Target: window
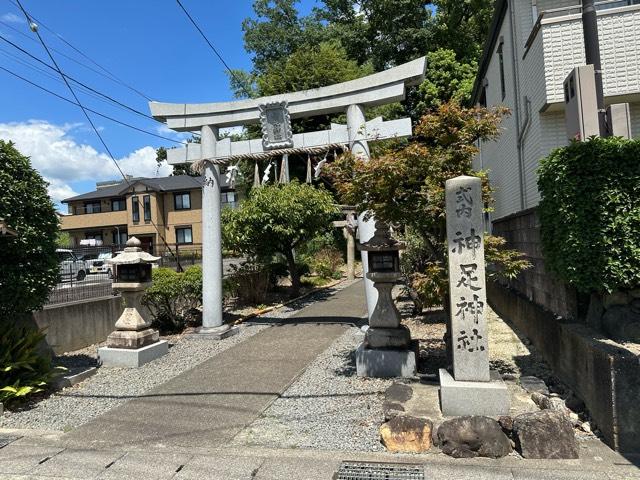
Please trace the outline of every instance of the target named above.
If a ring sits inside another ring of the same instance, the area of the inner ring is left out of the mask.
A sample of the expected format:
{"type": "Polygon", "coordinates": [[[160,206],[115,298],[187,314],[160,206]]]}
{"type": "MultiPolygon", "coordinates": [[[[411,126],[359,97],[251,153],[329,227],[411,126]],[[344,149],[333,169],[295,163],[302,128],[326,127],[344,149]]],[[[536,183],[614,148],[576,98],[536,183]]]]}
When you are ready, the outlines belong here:
{"type": "Polygon", "coordinates": [[[499,58],[500,79],[501,85],[501,99],[504,100],[506,96],[505,76],[504,71],[504,61],[503,48],[504,42],[501,37],[499,46],[497,51],[499,58]]]}
{"type": "Polygon", "coordinates": [[[140,218],[139,212],[139,208],[138,197],[136,196],[132,196],[131,201],[132,199],[132,218],[133,222],[139,222],[140,218]]]}
{"type": "Polygon", "coordinates": [[[84,206],[85,212],[86,213],[88,214],[93,213],[100,213],[101,211],[101,204],[98,200],[97,202],[93,201],[95,202],[85,202],[84,206]]]}
{"type": "Polygon", "coordinates": [[[151,220],[151,208],[150,195],[146,195],[143,197],[144,217],[145,222],[150,222],[151,220]]]}
{"type": "Polygon", "coordinates": [[[192,227],[182,227],[180,228],[176,228],[176,243],[181,244],[189,244],[193,243],[192,234],[192,227]]]}
{"type": "Polygon", "coordinates": [[[174,204],[175,210],[185,210],[190,209],[190,192],[184,193],[174,193],[174,204]]]}
{"type": "Polygon", "coordinates": [[[236,205],[236,193],[232,191],[227,191],[229,192],[222,192],[221,195],[221,202],[223,207],[228,206],[234,208],[236,205]]]}
{"type": "Polygon", "coordinates": [[[120,232],[120,237],[118,237],[118,233],[119,232],[115,231],[112,234],[113,240],[112,244],[117,245],[125,245],[128,239],[128,234],[125,232],[120,232]]]}
{"type": "Polygon", "coordinates": [[[111,202],[111,210],[114,211],[122,211],[126,210],[126,203],[125,199],[112,199],[111,202]]]}

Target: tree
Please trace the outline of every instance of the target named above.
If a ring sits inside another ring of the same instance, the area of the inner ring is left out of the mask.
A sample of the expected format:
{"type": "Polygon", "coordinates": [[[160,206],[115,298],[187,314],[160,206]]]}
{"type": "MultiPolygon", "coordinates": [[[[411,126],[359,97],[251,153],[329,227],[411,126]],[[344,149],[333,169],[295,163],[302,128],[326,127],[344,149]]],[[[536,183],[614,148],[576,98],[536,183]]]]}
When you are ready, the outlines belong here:
{"type": "Polygon", "coordinates": [[[427,111],[432,110],[444,103],[454,100],[461,104],[467,104],[470,100],[477,69],[477,62],[465,63],[458,62],[454,50],[439,49],[427,54],[427,69],[424,82],[419,86],[417,94],[418,99],[417,108],[417,117],[427,111]]]}
{"type": "Polygon", "coordinates": [[[316,44],[326,39],[323,25],[315,16],[300,17],[295,7],[297,0],[254,0],[253,8],[257,18],[248,18],[243,21],[243,26],[245,49],[253,55],[253,63],[255,72],[262,73],[275,63],[287,57],[303,46],[316,44]]]}
{"type": "Polygon", "coordinates": [[[0,215],[9,226],[17,232],[17,237],[0,237],[0,317],[0,321],[5,322],[13,321],[17,317],[41,308],[46,301],[50,290],[59,280],[59,266],[56,253],[56,243],[58,236],[58,221],[53,204],[47,192],[47,184],[36,170],[32,168],[28,157],[22,155],[14,148],[13,143],[0,140],[0,215]]]}
{"type": "Polygon", "coordinates": [[[435,20],[433,26],[433,44],[439,48],[444,48],[452,50],[456,53],[456,57],[462,62],[469,63],[479,60],[485,40],[488,34],[494,9],[495,0],[432,0],[435,8],[435,20]]]}
{"type": "Polygon", "coordinates": [[[332,38],[336,38],[344,45],[350,56],[361,64],[371,62],[376,72],[422,56],[428,51],[431,34],[431,13],[426,7],[429,2],[422,0],[324,0],[324,8],[316,8],[316,15],[329,23],[328,30],[332,38]]]}
{"type": "Polygon", "coordinates": [[[294,249],[323,232],[331,229],[331,221],[339,211],[331,194],[322,189],[295,181],[284,185],[273,184],[252,190],[249,198],[240,204],[240,208],[224,210],[222,219],[224,247],[258,259],[268,259],[279,253],[286,258],[292,282],[292,295],[298,295],[300,288],[300,276],[295,263],[294,249]]]}
{"type": "MultiPolygon", "coordinates": [[[[328,168],[339,194],[345,203],[356,206],[356,210],[373,212],[378,220],[405,228],[410,234],[418,236],[424,248],[421,270],[412,272],[409,280],[426,304],[439,304],[447,293],[445,195],[445,180],[461,175],[474,175],[483,179],[483,194],[485,205],[490,206],[492,201],[491,192],[485,173],[472,171],[472,159],[477,150],[476,141],[496,139],[499,133],[498,123],[507,110],[502,109],[462,108],[455,101],[439,106],[435,111],[424,116],[416,128],[414,139],[407,145],[364,162],[347,153],[328,168]]],[[[487,236],[485,245],[487,261],[497,266],[499,274],[511,278],[528,265],[517,251],[503,249],[504,239],[487,236]]]]}

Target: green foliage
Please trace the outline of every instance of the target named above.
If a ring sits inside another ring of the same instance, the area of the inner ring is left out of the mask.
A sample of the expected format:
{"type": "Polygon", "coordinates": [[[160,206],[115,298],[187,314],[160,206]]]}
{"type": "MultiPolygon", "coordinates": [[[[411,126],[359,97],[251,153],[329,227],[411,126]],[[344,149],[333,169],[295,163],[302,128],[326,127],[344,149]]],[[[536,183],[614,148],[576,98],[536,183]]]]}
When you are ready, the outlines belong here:
{"type": "Polygon", "coordinates": [[[270,271],[269,267],[257,262],[244,262],[240,266],[232,265],[232,272],[226,279],[226,285],[227,291],[230,296],[237,297],[243,303],[250,305],[258,305],[263,304],[266,300],[266,296],[270,286],[270,271]]]}
{"type": "Polygon", "coordinates": [[[149,308],[154,320],[154,325],[162,331],[171,332],[180,332],[189,324],[195,323],[199,315],[198,309],[202,303],[202,268],[198,266],[191,266],[181,273],[169,268],[159,268],[153,269],[152,274],[153,285],[146,290],[142,298],[142,304],[149,308]]]}
{"type": "Polygon", "coordinates": [[[461,104],[467,104],[470,100],[477,69],[476,61],[469,63],[462,63],[457,60],[455,52],[447,49],[439,49],[427,54],[427,68],[425,80],[418,88],[418,94],[419,102],[416,109],[421,113],[431,110],[453,99],[461,104]]]}
{"type": "Polygon", "coordinates": [[[54,206],[47,192],[47,184],[36,170],[31,167],[29,159],[18,152],[11,142],[0,141],[0,216],[8,225],[18,233],[17,237],[8,236],[0,238],[0,330],[17,316],[23,315],[42,307],[46,300],[50,290],[57,282],[59,275],[59,265],[55,251],[57,246],[58,222],[54,206]]]}
{"type": "Polygon", "coordinates": [[[428,50],[431,36],[431,27],[432,21],[430,12],[425,6],[425,0],[324,0],[324,6],[316,9],[317,16],[329,22],[327,29],[332,38],[338,39],[346,48],[350,56],[361,64],[371,62],[377,72],[396,65],[401,64],[425,54],[428,50]]]}
{"type": "Polygon", "coordinates": [[[70,245],[72,245],[72,241],[71,236],[68,232],[59,230],[57,234],[56,241],[56,245],[60,248],[69,248],[70,245]]]}
{"type": "Polygon", "coordinates": [[[56,369],[52,368],[49,358],[41,353],[40,346],[45,336],[42,332],[28,327],[20,327],[14,324],[7,324],[0,331],[0,402],[6,405],[10,405],[19,401],[32,394],[42,392],[56,375],[56,369]]]}
{"type": "Polygon", "coordinates": [[[436,10],[432,31],[432,41],[435,46],[452,50],[456,53],[456,57],[462,61],[468,63],[478,61],[481,54],[484,42],[488,34],[493,13],[495,0],[433,0],[432,2],[436,10]]]}
{"type": "Polygon", "coordinates": [[[238,209],[224,211],[222,220],[223,232],[223,243],[226,249],[232,249],[253,258],[270,258],[277,254],[281,254],[286,258],[292,278],[293,294],[297,294],[300,286],[299,277],[295,263],[293,250],[322,232],[332,228],[330,222],[338,211],[331,194],[322,189],[295,181],[285,185],[273,184],[252,190],[248,199],[241,203],[238,209]]]}
{"type": "Polygon", "coordinates": [[[372,73],[370,68],[360,67],[357,62],[349,59],[344,48],[338,42],[322,42],[318,44],[303,46],[281,61],[272,63],[266,68],[265,73],[257,78],[257,82],[259,94],[266,96],[317,88],[354,79],[372,73]]]}
{"type": "MultiPolygon", "coordinates": [[[[441,305],[447,282],[445,183],[447,179],[462,175],[479,176],[483,181],[483,199],[487,209],[491,206],[492,197],[486,173],[473,171],[472,159],[477,151],[476,141],[495,139],[499,133],[498,125],[506,109],[489,110],[480,108],[469,109],[461,107],[456,101],[440,105],[435,111],[424,116],[416,127],[414,141],[364,162],[348,154],[330,166],[329,172],[344,203],[356,206],[357,211],[372,211],[377,219],[389,224],[403,226],[414,239],[404,268],[409,281],[426,305],[441,305]]],[[[520,259],[520,253],[502,249],[500,241],[487,238],[486,259],[488,263],[497,262],[497,272],[510,276],[529,264],[520,259]]]]}
{"type": "Polygon", "coordinates": [[[555,150],[540,163],[538,185],[542,196],[539,208],[543,246],[547,265],[565,281],[583,292],[606,292],[640,287],[640,245],[638,241],[640,222],[640,141],[617,138],[592,138],[585,142],[573,142],[569,146],[555,150]]]}
{"type": "Polygon", "coordinates": [[[324,247],[312,256],[309,262],[309,265],[312,271],[321,277],[337,279],[341,278],[341,273],[340,268],[344,263],[342,255],[342,252],[334,247],[324,247]]]}

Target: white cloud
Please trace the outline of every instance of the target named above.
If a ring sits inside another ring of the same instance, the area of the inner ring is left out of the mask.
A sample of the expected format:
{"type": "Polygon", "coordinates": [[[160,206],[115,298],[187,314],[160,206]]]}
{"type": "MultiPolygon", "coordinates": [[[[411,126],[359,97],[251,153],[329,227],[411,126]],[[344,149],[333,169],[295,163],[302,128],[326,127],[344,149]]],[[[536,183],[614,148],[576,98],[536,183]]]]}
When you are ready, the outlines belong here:
{"type": "Polygon", "coordinates": [[[1,20],[8,23],[25,23],[25,20],[21,17],[13,13],[6,13],[1,16],[0,17],[1,20]]]}
{"type": "MultiPolygon", "coordinates": [[[[0,139],[13,141],[20,152],[31,158],[31,164],[50,182],[49,192],[53,200],[57,202],[76,193],[69,184],[76,181],[97,181],[120,178],[120,174],[113,162],[106,154],[100,153],[90,145],[78,143],[71,135],[72,130],[80,126],[76,124],[55,125],[45,121],[32,120],[27,122],[16,123],[0,123],[0,139]]],[[[145,146],[118,160],[118,164],[125,174],[144,177],[167,176],[173,169],[165,163],[158,168],[155,151],[152,146],[145,146]]]]}

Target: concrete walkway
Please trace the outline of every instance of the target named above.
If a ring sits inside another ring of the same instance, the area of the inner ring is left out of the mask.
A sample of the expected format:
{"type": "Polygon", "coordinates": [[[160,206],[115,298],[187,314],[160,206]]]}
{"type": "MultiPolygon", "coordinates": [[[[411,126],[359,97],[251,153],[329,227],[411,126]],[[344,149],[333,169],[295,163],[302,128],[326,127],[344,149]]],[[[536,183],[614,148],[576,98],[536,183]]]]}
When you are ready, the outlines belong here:
{"type": "MultiPolygon", "coordinates": [[[[358,321],[366,314],[361,282],[357,282],[323,301],[311,304],[293,316],[259,333],[150,391],[112,410],[68,434],[63,440],[66,447],[99,448],[121,448],[124,444],[129,449],[197,448],[201,451],[225,445],[239,432],[254,421],[304,370],[310,362],[344,332],[345,324],[358,321]]],[[[212,341],[193,338],[188,341],[212,341]]]]}

